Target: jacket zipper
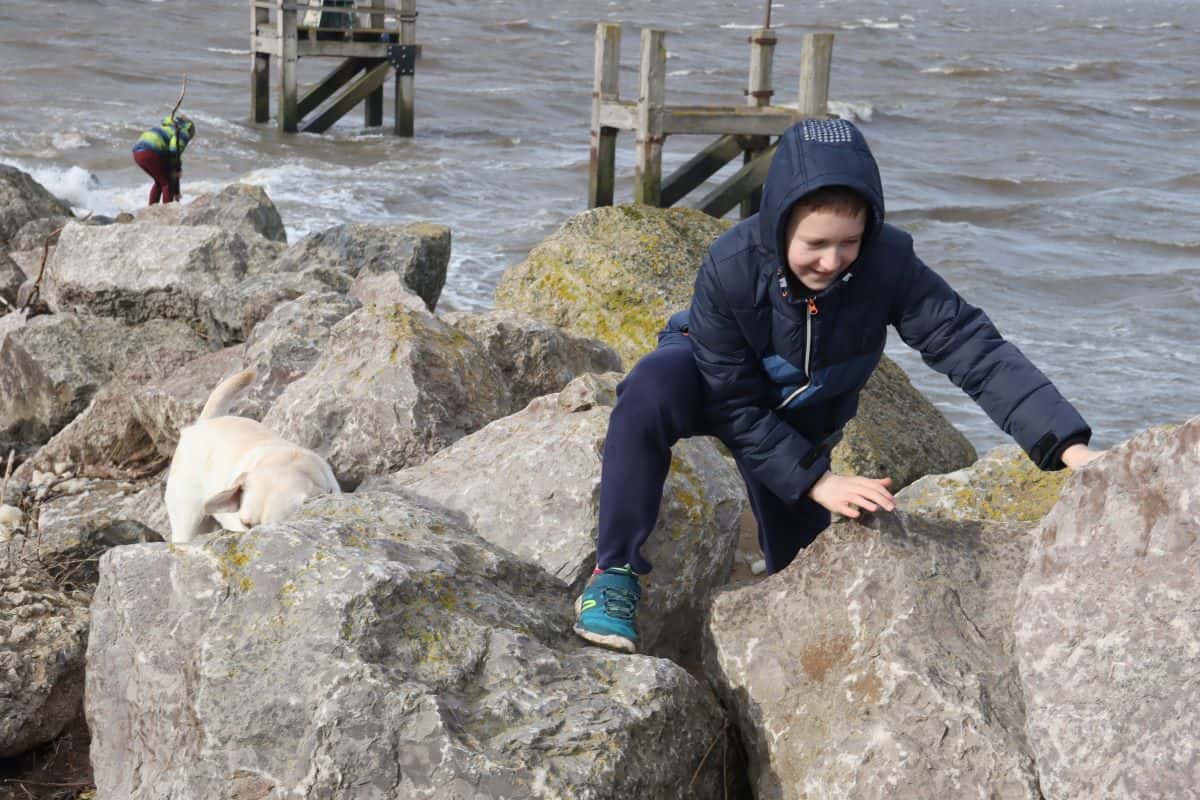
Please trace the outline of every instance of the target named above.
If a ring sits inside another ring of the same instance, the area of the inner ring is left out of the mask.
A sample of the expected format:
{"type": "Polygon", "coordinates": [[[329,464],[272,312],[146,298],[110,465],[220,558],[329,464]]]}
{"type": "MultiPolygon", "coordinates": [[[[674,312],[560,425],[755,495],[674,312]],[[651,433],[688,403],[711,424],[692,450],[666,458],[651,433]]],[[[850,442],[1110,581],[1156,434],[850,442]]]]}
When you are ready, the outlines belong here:
{"type": "Polygon", "coordinates": [[[810,367],[812,336],[812,319],[819,312],[814,298],[810,297],[806,299],[807,305],[806,314],[804,370],[807,382],[792,392],[774,409],[783,410],[795,398],[809,388],[812,381],[810,367]]]}

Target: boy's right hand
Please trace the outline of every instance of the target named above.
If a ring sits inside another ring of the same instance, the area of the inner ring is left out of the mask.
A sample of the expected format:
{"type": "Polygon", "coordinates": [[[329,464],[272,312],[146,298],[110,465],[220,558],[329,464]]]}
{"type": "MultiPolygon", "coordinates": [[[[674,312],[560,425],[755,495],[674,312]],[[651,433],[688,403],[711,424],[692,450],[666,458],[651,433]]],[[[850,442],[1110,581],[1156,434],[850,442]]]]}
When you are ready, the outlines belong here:
{"type": "Polygon", "coordinates": [[[872,512],[882,508],[889,511],[895,510],[895,501],[888,488],[891,484],[891,478],[876,479],[853,476],[840,476],[827,471],[812,487],[808,494],[816,502],[830,511],[851,518],[858,518],[861,513],[860,509],[872,512]]]}

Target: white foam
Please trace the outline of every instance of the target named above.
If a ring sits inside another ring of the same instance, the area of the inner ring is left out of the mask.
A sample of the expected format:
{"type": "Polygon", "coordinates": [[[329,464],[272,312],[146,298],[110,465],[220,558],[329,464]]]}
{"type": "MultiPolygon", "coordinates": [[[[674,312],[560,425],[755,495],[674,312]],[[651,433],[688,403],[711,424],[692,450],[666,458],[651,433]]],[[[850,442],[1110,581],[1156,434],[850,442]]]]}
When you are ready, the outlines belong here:
{"type": "Polygon", "coordinates": [[[840,118],[854,122],[870,122],[875,112],[874,106],[867,102],[841,101],[831,100],[827,102],[829,112],[840,118]]]}
{"type": "Polygon", "coordinates": [[[219,48],[210,47],[205,49],[209,52],[221,54],[240,55],[249,55],[251,51],[241,49],[219,48]]]}

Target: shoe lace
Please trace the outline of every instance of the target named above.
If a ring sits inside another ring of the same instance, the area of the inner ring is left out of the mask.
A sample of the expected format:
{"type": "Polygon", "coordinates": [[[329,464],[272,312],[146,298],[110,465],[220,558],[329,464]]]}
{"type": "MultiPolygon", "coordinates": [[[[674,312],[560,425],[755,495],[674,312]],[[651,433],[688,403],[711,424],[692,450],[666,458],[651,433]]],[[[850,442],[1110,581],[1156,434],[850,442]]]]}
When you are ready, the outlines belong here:
{"type": "Polygon", "coordinates": [[[616,587],[605,587],[602,591],[602,598],[604,605],[604,610],[607,615],[614,618],[629,620],[633,619],[636,611],[637,599],[632,591],[616,587]]]}

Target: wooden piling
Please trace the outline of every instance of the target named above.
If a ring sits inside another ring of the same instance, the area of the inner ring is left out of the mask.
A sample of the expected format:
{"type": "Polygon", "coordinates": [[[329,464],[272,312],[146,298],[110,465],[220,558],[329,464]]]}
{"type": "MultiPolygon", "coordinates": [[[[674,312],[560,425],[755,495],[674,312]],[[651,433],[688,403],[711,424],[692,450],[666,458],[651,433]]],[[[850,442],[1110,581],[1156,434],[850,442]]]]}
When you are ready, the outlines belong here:
{"type": "Polygon", "coordinates": [[[597,25],[595,37],[594,80],[590,141],[588,208],[612,205],[614,193],[616,144],[618,128],[601,125],[601,112],[605,101],[616,102],[619,96],[619,71],[621,28],[619,24],[602,23],[597,25]]]}
{"type": "Polygon", "coordinates": [[[663,113],[665,102],[665,92],[666,52],[664,43],[665,31],[657,29],[643,29],[641,35],[641,58],[637,115],[637,127],[638,131],[634,191],[634,202],[656,206],[660,205],[662,177],[663,113]]]}
{"type": "Polygon", "coordinates": [[[280,52],[279,64],[280,82],[279,86],[278,125],[282,132],[297,132],[299,119],[298,106],[297,65],[298,59],[297,36],[297,6],[293,3],[280,4],[277,14],[277,27],[280,52]]]}
{"type": "MultiPolygon", "coordinates": [[[[410,74],[402,74],[397,70],[395,82],[395,122],[394,131],[397,136],[412,137],[414,133],[415,105],[414,98],[414,76],[410,74]]],[[[399,44],[411,47],[416,46],[416,0],[399,0],[399,44]]]]}
{"type": "MultiPolygon", "coordinates": [[[[269,120],[270,66],[270,54],[259,50],[252,46],[251,57],[251,119],[257,123],[264,123],[269,120]]],[[[252,43],[262,30],[268,28],[270,20],[270,9],[258,3],[253,3],[251,7],[251,19],[252,43]]]]}
{"type": "MultiPolygon", "coordinates": [[[[773,54],[777,39],[774,32],[769,28],[762,28],[755,31],[750,37],[751,50],[749,72],[746,94],[747,105],[760,108],[769,106],[773,94],[772,83],[773,54]]],[[[745,218],[758,212],[761,201],[761,187],[755,187],[740,201],[740,217],[745,218]]],[[[750,137],[745,148],[743,165],[749,165],[761,153],[769,147],[769,137],[750,137]]]]}
{"type": "Polygon", "coordinates": [[[797,112],[798,118],[824,118],[828,116],[828,93],[833,44],[833,33],[809,33],[804,36],[802,49],[798,107],[797,112]]]}
{"type": "MultiPolygon", "coordinates": [[[[381,85],[367,97],[364,106],[364,126],[369,127],[383,126],[384,89],[381,85]]],[[[384,0],[370,0],[369,8],[370,12],[368,19],[370,30],[382,30],[385,26],[385,5],[384,0]]]]}

